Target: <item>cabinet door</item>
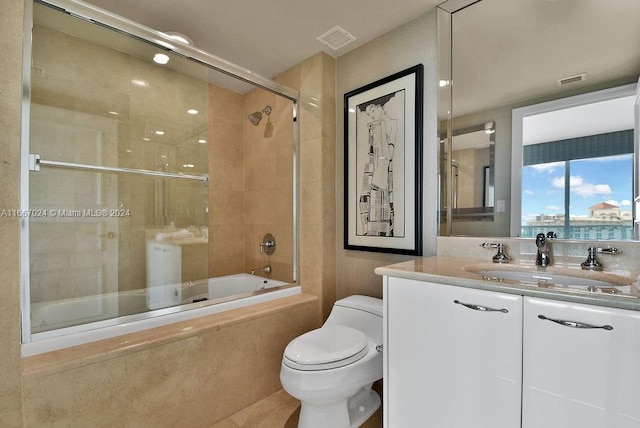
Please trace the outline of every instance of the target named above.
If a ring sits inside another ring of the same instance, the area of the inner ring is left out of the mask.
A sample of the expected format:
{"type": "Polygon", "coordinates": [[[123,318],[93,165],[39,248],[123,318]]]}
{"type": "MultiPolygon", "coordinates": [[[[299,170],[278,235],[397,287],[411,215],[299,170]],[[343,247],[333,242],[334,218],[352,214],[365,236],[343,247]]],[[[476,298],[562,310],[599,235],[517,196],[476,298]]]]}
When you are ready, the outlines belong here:
{"type": "Polygon", "coordinates": [[[385,350],[385,426],[392,428],[432,427],[437,428],[511,428],[520,426],[521,405],[522,297],[452,286],[393,278],[385,280],[385,319],[386,325],[385,350]]]}
{"type": "Polygon", "coordinates": [[[523,379],[523,428],[640,428],[640,313],[609,308],[530,298],[525,298],[524,310],[523,379]]]}

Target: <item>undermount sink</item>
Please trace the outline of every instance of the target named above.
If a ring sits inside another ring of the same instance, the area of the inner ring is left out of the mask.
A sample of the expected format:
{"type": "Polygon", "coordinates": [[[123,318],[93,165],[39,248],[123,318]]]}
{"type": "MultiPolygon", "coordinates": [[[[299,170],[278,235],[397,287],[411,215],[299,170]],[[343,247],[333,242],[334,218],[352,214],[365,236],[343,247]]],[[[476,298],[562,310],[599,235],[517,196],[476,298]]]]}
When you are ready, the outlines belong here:
{"type": "Polygon", "coordinates": [[[481,275],[493,278],[500,278],[504,280],[508,280],[526,282],[543,283],[547,283],[560,286],[565,285],[569,286],[569,285],[585,287],[593,286],[598,287],[611,287],[615,285],[607,282],[597,280],[561,275],[541,273],[539,272],[523,272],[511,271],[489,270],[477,272],[481,275]]]}
{"type": "Polygon", "coordinates": [[[617,277],[610,282],[601,280],[569,275],[565,275],[551,272],[544,272],[529,270],[511,270],[488,269],[484,270],[476,270],[475,273],[479,274],[483,279],[491,281],[511,281],[532,284],[542,288],[557,288],[574,289],[595,292],[599,292],[611,294],[628,294],[630,287],[629,285],[621,285],[621,277],[617,277]]]}

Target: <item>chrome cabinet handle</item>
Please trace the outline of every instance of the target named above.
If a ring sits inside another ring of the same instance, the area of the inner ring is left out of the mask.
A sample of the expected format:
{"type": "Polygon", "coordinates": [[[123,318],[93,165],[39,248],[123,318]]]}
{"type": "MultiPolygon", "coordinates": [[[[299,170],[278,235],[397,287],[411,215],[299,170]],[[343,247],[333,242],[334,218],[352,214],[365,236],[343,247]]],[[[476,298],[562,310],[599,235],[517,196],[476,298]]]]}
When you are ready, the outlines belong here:
{"type": "Polygon", "coordinates": [[[503,308],[501,309],[497,309],[478,305],[469,303],[464,303],[457,300],[452,301],[456,304],[459,304],[473,310],[487,312],[497,312],[508,313],[508,310],[503,308]]]}
{"type": "Polygon", "coordinates": [[[538,318],[542,320],[547,320],[558,324],[564,326],[573,328],[588,329],[596,329],[613,330],[613,326],[609,325],[596,326],[592,325],[573,321],[564,320],[549,318],[543,315],[538,315],[538,318]]]}

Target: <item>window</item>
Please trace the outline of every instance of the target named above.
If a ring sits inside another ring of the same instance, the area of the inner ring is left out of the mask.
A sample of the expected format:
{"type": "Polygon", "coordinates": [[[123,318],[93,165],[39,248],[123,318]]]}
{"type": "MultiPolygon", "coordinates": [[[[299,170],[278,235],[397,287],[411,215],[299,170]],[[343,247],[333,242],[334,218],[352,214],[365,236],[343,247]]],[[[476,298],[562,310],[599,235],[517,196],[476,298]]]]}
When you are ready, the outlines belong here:
{"type": "MultiPolygon", "coordinates": [[[[630,153],[527,165],[523,167],[522,180],[522,236],[529,236],[528,229],[543,226],[545,230],[553,230],[560,237],[570,237],[574,239],[624,239],[631,234],[632,227],[631,214],[633,159],[633,135],[632,130],[623,134],[630,144],[630,153]]],[[[540,147],[525,146],[525,159],[529,147],[533,151],[540,147]]],[[[603,146],[610,150],[612,146],[603,146]]],[[[577,152],[585,153],[582,149],[577,152]]]]}
{"type": "Polygon", "coordinates": [[[534,230],[554,231],[559,237],[577,239],[633,239],[633,163],[635,158],[633,141],[635,84],[618,87],[520,108],[513,110],[512,195],[511,236],[531,237],[534,230]]]}

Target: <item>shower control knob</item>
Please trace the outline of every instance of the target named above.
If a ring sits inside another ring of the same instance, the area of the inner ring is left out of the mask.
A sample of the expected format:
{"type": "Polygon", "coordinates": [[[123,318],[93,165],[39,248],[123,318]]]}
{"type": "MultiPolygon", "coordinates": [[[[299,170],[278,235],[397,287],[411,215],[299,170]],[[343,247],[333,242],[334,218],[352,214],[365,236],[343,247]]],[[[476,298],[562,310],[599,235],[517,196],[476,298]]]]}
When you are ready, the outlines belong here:
{"type": "Polygon", "coordinates": [[[260,248],[260,254],[262,254],[266,253],[267,255],[271,255],[275,252],[276,246],[275,238],[271,234],[267,234],[263,237],[263,241],[259,244],[260,248]]]}

